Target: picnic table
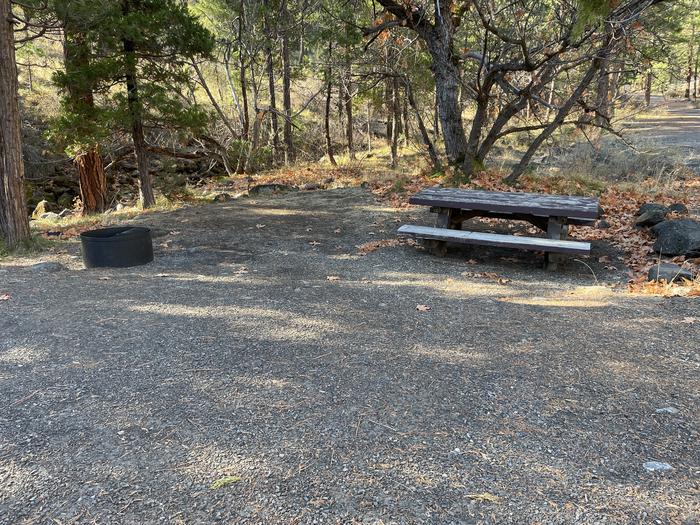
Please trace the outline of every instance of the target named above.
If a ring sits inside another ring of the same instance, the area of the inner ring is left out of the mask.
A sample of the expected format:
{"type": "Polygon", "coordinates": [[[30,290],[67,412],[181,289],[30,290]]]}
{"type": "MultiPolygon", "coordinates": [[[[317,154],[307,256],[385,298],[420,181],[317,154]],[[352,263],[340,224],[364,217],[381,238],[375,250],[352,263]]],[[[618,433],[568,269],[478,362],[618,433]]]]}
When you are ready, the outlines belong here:
{"type": "Polygon", "coordinates": [[[555,269],[561,257],[554,254],[568,254],[589,255],[591,247],[589,242],[567,240],[569,225],[592,225],[603,214],[597,198],[515,192],[502,192],[433,187],[422,191],[408,199],[411,204],[430,206],[430,211],[437,214],[435,227],[431,227],[407,224],[400,227],[398,233],[423,239],[432,253],[445,255],[447,242],[515,248],[545,252],[545,267],[551,270],[555,269]],[[527,221],[546,233],[546,237],[529,237],[462,230],[462,222],[475,217],[483,217],[527,221]]]}

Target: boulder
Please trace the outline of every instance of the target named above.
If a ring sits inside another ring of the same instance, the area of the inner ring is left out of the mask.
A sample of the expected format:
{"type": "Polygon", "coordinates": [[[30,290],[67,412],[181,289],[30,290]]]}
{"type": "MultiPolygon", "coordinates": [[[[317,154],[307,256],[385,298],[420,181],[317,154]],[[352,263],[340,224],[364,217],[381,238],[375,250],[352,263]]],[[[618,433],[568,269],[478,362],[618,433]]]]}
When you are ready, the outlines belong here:
{"type": "Polygon", "coordinates": [[[320,185],[316,183],[311,182],[307,182],[309,183],[306,183],[301,186],[301,190],[306,191],[311,191],[318,190],[320,189],[320,185]]]}
{"type": "Polygon", "coordinates": [[[40,219],[47,220],[60,220],[61,218],[62,217],[58,214],[54,212],[46,212],[41,214],[37,217],[40,219]]]}
{"type": "Polygon", "coordinates": [[[681,281],[685,279],[689,280],[693,280],[694,277],[692,272],[688,269],[682,267],[671,263],[663,263],[652,266],[648,273],[648,281],[665,281],[669,283],[676,281],[681,281]]]}
{"type": "Polygon", "coordinates": [[[601,229],[601,230],[610,228],[610,225],[607,220],[603,219],[601,219],[597,221],[596,226],[597,229],[601,229]]]}
{"type": "Polygon", "coordinates": [[[213,202],[227,202],[233,199],[233,198],[230,194],[226,193],[219,193],[212,198],[213,202]]]}
{"type": "Polygon", "coordinates": [[[652,227],[651,231],[657,238],[653,248],[658,253],[669,256],[684,255],[691,257],[695,257],[700,256],[700,222],[688,219],[664,221],[652,227]]]}
{"type": "Polygon", "coordinates": [[[56,272],[66,269],[63,265],[57,262],[50,261],[46,262],[42,262],[34,264],[29,266],[29,270],[36,272],[56,272]]]}
{"type": "Polygon", "coordinates": [[[298,189],[292,186],[284,184],[277,184],[273,183],[271,184],[263,184],[254,186],[250,188],[248,193],[252,196],[257,195],[261,195],[277,193],[282,192],[293,191],[298,189]]]}
{"type": "Polygon", "coordinates": [[[63,209],[58,215],[60,216],[58,217],[64,218],[71,217],[75,215],[75,213],[73,210],[69,209],[63,209]]]}
{"type": "Polygon", "coordinates": [[[688,208],[682,203],[676,203],[669,206],[668,205],[667,211],[677,213],[683,215],[687,215],[689,212],[688,208]]]}
{"type": "Polygon", "coordinates": [[[657,209],[650,209],[637,217],[635,221],[635,225],[639,227],[650,227],[665,221],[666,217],[666,211],[657,209]]]}
{"type": "Polygon", "coordinates": [[[32,214],[32,219],[38,219],[43,214],[47,213],[51,207],[47,200],[41,200],[36,206],[32,214]]]}
{"type": "Polygon", "coordinates": [[[640,216],[648,212],[653,211],[667,213],[668,211],[667,207],[661,204],[655,203],[646,203],[641,205],[637,213],[637,216],[640,216]]]}

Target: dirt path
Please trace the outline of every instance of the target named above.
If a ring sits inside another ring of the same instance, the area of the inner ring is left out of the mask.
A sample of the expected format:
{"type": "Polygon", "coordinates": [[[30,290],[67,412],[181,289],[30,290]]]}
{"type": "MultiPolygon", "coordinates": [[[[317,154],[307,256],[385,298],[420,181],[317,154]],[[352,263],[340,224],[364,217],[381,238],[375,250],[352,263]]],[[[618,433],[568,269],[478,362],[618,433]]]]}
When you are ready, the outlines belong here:
{"type": "Polygon", "coordinates": [[[659,99],[657,111],[649,115],[643,116],[633,121],[624,123],[623,128],[624,136],[641,148],[659,150],[669,148],[681,154],[685,163],[696,170],[700,170],[700,109],[685,101],[671,101],[666,103],[659,99]]]}
{"type": "Polygon", "coordinates": [[[49,257],[68,267],[55,273],[30,269],[31,259],[0,262],[0,346],[0,524],[53,523],[282,523],[465,523],[696,523],[700,517],[697,495],[699,418],[698,301],[636,297],[593,284],[589,270],[576,262],[557,275],[541,272],[536,255],[493,254],[488,257],[475,250],[438,260],[413,247],[393,244],[395,228],[412,214],[385,208],[362,189],[345,189],[236,201],[148,216],[139,221],[156,229],[156,261],[149,266],[120,270],[82,270],[75,244],[49,257]],[[357,246],[382,239],[387,246],[360,256],[357,246]],[[670,463],[669,472],[648,472],[643,465],[651,460],[670,463]],[[230,485],[215,489],[212,482],[233,475],[230,485]]]}

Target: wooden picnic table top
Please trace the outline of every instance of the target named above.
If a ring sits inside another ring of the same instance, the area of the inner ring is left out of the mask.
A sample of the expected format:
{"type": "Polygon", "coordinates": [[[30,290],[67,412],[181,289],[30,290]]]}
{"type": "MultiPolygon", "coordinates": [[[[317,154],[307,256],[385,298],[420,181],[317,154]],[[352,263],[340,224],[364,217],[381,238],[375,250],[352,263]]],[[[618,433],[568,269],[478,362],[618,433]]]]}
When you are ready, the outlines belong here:
{"type": "Polygon", "coordinates": [[[597,198],[517,192],[504,192],[433,187],[423,190],[408,199],[411,204],[466,210],[485,211],[529,215],[541,217],[560,217],[593,220],[601,216],[602,211],[597,198]]]}

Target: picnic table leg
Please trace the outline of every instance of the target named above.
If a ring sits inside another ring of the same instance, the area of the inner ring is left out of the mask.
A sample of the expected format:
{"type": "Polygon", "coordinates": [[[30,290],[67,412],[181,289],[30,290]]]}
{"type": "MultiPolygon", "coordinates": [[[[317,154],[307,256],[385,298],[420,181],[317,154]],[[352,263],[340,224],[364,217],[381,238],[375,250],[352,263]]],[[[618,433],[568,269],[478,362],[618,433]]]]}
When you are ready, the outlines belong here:
{"type": "MultiPolygon", "coordinates": [[[[437,228],[460,229],[461,224],[455,221],[456,217],[456,210],[448,208],[439,208],[437,212],[436,225],[437,228]]],[[[447,245],[445,241],[431,240],[426,240],[425,244],[429,253],[442,257],[446,256],[447,252],[447,245]]]]}
{"type": "MultiPolygon", "coordinates": [[[[547,237],[551,239],[562,240],[566,240],[568,233],[568,226],[566,223],[566,219],[558,217],[550,217],[547,224],[547,237]]],[[[548,271],[555,271],[558,269],[558,265],[564,261],[563,255],[545,252],[545,269],[548,271]]]]}

